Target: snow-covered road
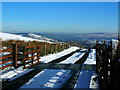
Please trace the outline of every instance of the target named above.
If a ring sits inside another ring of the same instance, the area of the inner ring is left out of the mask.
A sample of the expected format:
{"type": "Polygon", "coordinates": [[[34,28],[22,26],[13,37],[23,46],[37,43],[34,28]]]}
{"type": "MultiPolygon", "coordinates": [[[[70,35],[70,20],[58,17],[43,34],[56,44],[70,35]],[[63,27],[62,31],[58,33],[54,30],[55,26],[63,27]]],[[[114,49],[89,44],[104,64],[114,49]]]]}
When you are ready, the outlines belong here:
{"type": "MultiPolygon", "coordinates": [[[[70,77],[72,74],[70,72],[71,70],[54,69],[53,69],[45,69],[43,70],[35,76],[29,80],[26,84],[21,87],[21,89],[26,88],[61,88],[64,84],[70,77]]],[[[80,74],[79,75],[78,79],[74,88],[90,88],[90,84],[91,78],[94,72],[95,71],[91,71],[81,70],[80,74]]],[[[71,51],[71,52],[76,50],[80,48],[75,47],[71,47],[73,48],[70,48],[62,52],[59,52],[59,54],[57,53],[54,57],[54,53],[53,55],[43,57],[42,61],[47,63],[53,60],[54,60],[54,59],[66,54],[67,53],[71,51]]],[[[73,64],[81,58],[85,53],[80,51],[81,52],[77,52],[65,60],[59,63],[60,64],[73,64]]],[[[93,49],[91,49],[91,52],[89,54],[87,59],[86,60],[84,64],[96,64],[95,53],[97,52],[93,49]]],[[[20,74],[18,74],[18,75],[8,81],[11,81],[17,78],[25,73],[25,71],[20,74]]],[[[11,76],[10,74],[6,74],[6,75],[11,76]]],[[[13,75],[15,74],[13,73],[12,73],[13,75]]],[[[6,77],[5,75],[4,77],[6,77]]]]}
{"type": "Polygon", "coordinates": [[[93,75],[93,71],[89,71],[83,70],[80,72],[80,74],[74,88],[89,88],[90,84],[91,76],[93,75]]]}
{"type": "MultiPolygon", "coordinates": [[[[74,86],[75,90],[77,88],[91,88],[90,81],[91,83],[91,78],[94,74],[96,72],[93,71],[81,70],[80,74],[76,83],[75,88],[74,86]]],[[[91,49],[90,53],[89,53],[88,57],[84,63],[84,64],[91,65],[95,65],[96,63],[96,50],[95,49],[91,49]]],[[[93,85],[93,87],[94,87],[94,86],[93,85]]]]}
{"type": "MultiPolygon", "coordinates": [[[[62,87],[62,86],[65,82],[71,75],[70,72],[70,70],[53,69],[52,69],[46,69],[44,70],[35,76],[31,79],[30,78],[29,82],[22,86],[21,88],[58,88],[62,87]]],[[[79,75],[78,79],[74,88],[88,88],[90,87],[90,83],[92,75],[93,75],[94,71],[90,71],[82,70],[79,75]]],[[[72,55],[72,56],[61,62],[59,63],[69,64],[71,63],[72,64],[74,63],[82,57],[85,53],[79,52],[76,53],[72,55]]],[[[83,64],[95,64],[95,56],[94,58],[96,51],[93,49],[92,49],[86,61],[87,62],[83,64]]]]}
{"type": "Polygon", "coordinates": [[[42,71],[31,79],[24,85],[19,89],[28,88],[58,88],[62,87],[62,86],[65,82],[66,80],[70,78],[71,74],[70,75],[70,70],[66,70],[56,69],[46,69],[42,71]]]}
{"type": "Polygon", "coordinates": [[[56,59],[66,55],[70,53],[79,49],[81,48],[78,47],[71,47],[65,50],[54,54],[50,54],[46,56],[41,57],[40,62],[44,63],[48,63],[56,59]]]}
{"type": "Polygon", "coordinates": [[[60,64],[73,64],[81,58],[85,53],[79,52],[77,52],[65,60],[60,62],[60,64]]]}

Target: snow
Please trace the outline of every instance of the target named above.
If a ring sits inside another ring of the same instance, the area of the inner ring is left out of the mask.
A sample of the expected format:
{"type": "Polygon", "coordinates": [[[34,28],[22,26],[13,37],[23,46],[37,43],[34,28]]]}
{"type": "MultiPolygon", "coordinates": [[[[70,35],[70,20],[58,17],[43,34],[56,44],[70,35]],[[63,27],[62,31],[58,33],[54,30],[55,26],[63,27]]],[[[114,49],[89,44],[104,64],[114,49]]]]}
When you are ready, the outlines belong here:
{"type": "Polygon", "coordinates": [[[10,81],[14,80],[15,79],[23,75],[23,74],[27,73],[33,69],[25,69],[24,71],[23,69],[19,68],[18,69],[14,69],[14,68],[8,71],[6,71],[6,72],[1,74],[0,77],[2,80],[7,80],[7,79],[10,79],[10,81]],[[10,79],[11,77],[12,79],[10,79]],[[15,76],[15,77],[14,77],[15,76]],[[13,78],[12,77],[13,77],[13,78]]]}
{"type": "MultiPolygon", "coordinates": [[[[1,52],[0,55],[0,57],[7,55],[11,54],[9,53],[11,52],[1,52]]],[[[2,64],[2,61],[0,61],[0,62],[2,65],[0,65],[0,68],[3,66],[11,64],[13,62],[10,61],[4,64],[2,64]]]]}
{"type": "MultiPolygon", "coordinates": [[[[19,68],[18,69],[14,69],[13,67],[10,67],[11,70],[7,71],[6,70],[3,70],[3,72],[6,72],[1,74],[0,77],[5,80],[5,79],[9,79],[12,80],[17,78],[22,75],[26,72],[27,73],[29,71],[29,69],[26,70],[27,71],[24,70],[19,68]],[[9,78],[12,78],[12,79],[9,78]],[[17,76],[16,76],[17,75],[17,76]],[[15,77],[14,76],[15,76],[15,77]],[[14,77],[14,78],[13,78],[14,77]]],[[[59,58],[59,57],[61,57],[67,54],[69,54],[70,52],[76,51],[77,49],[80,49],[78,47],[70,47],[69,49],[67,49],[61,52],[59,52],[55,54],[51,54],[47,56],[43,56],[43,57],[41,57],[40,61],[47,63],[55,59],[59,58]]],[[[9,62],[3,65],[7,65],[13,62],[9,62]]],[[[5,54],[10,54],[6,52],[6,53],[4,53],[4,56],[5,54]]],[[[34,63],[36,63],[34,62],[34,63]]],[[[1,65],[0,65],[1,66],[1,65]]]]}
{"type": "Polygon", "coordinates": [[[55,41],[53,39],[47,38],[40,35],[35,34],[31,33],[27,35],[31,36],[30,37],[38,39],[50,41],[55,41]]]}
{"type": "MultiPolygon", "coordinates": [[[[58,88],[62,87],[62,86],[65,82],[65,81],[69,79],[71,75],[70,72],[71,70],[53,69],[45,69],[39,73],[29,80],[26,84],[21,87],[21,89],[24,88],[58,88]]],[[[94,79],[96,76],[94,73],[94,71],[81,70],[81,71],[78,78],[77,83],[76,83],[74,88],[94,88],[98,87],[98,83],[93,81],[93,77],[94,79]]],[[[6,71],[0,75],[0,78],[2,78],[2,80],[10,79],[8,80],[10,81],[14,80],[23,75],[33,70],[34,69],[28,69],[24,70],[20,68],[16,69],[13,68],[12,70],[6,71]]],[[[40,59],[39,61],[43,63],[48,63],[56,59],[66,55],[81,48],[77,47],[74,46],[57,53],[47,55],[47,56],[40,57],[40,59]]],[[[41,40],[25,37],[18,35],[11,34],[5,33],[1,33],[0,31],[0,39],[1,37],[2,41],[14,39],[13,40],[34,41],[42,41],[44,42],[46,40],[41,40]]],[[[81,58],[85,53],[86,50],[87,52],[87,49],[83,49],[79,52],[77,52],[65,60],[57,64],[73,64],[81,58]]],[[[95,65],[96,63],[96,51],[95,49],[91,49],[90,53],[89,53],[88,57],[84,63],[85,64],[90,64],[95,65]]],[[[34,34],[30,34],[31,37],[42,38],[50,40],[52,39],[45,38],[41,36],[34,34]]],[[[114,40],[113,40],[113,46],[117,47],[118,41],[114,40]]],[[[4,52],[6,53],[1,53],[0,55],[6,55],[10,53],[8,52],[4,52]]],[[[9,62],[6,64],[11,63],[13,62],[9,62]]]]}
{"type": "Polygon", "coordinates": [[[79,50],[82,52],[88,51],[88,49],[81,49],[83,50],[79,50]]]}
{"type": "Polygon", "coordinates": [[[120,41],[113,39],[112,40],[112,48],[117,49],[118,43],[120,41]]]}
{"type": "Polygon", "coordinates": [[[10,52],[1,52],[0,55],[0,57],[3,56],[10,54],[10,52]]]}
{"type": "Polygon", "coordinates": [[[81,58],[85,53],[78,52],[74,54],[65,60],[60,62],[60,64],[73,64],[81,58]]]}
{"type": "Polygon", "coordinates": [[[90,84],[91,76],[93,75],[93,71],[91,71],[81,70],[80,74],[78,78],[77,83],[76,83],[74,88],[76,89],[79,88],[89,88],[90,84]]]}
{"type": "Polygon", "coordinates": [[[84,63],[85,64],[91,64],[95,65],[96,63],[96,49],[91,49],[90,53],[89,53],[88,57],[84,63]]]}
{"type": "MultiPolygon", "coordinates": [[[[89,88],[93,89],[98,88],[98,82],[93,82],[93,77],[94,79],[96,75],[94,71],[81,70],[80,74],[79,75],[78,79],[74,87],[75,89],[78,88],[89,88]],[[94,84],[94,85],[93,86],[93,84],[94,84]]],[[[91,49],[91,50],[85,62],[84,63],[84,64],[91,65],[96,65],[96,49],[91,49]]]]}
{"type": "Polygon", "coordinates": [[[116,54],[117,48],[119,41],[114,39],[112,39],[112,52],[113,58],[115,54],[116,54]]]}
{"type": "MultiPolygon", "coordinates": [[[[70,75],[70,70],[66,70],[54,69],[46,69],[44,70],[35,76],[31,79],[24,85],[20,88],[22,89],[23,88],[58,88],[62,87],[62,86],[67,79],[69,79],[70,75]]],[[[94,87],[91,87],[91,84],[92,78],[96,77],[92,75],[94,75],[94,71],[81,70],[81,71],[76,84],[74,88],[93,88],[97,85],[99,84],[95,84],[94,87]]],[[[83,55],[86,53],[78,52],[72,55],[72,56],[68,58],[64,61],[63,61],[59,63],[63,63],[67,64],[72,63],[72,64],[82,57],[82,55],[83,55]]],[[[95,56],[96,50],[94,49],[92,49],[86,61],[88,62],[84,64],[91,64],[91,63],[93,64],[95,60],[95,56]]]]}
{"type": "Polygon", "coordinates": [[[0,37],[2,41],[11,40],[15,40],[28,41],[35,41],[46,42],[51,43],[51,42],[43,40],[35,39],[27,37],[24,37],[20,35],[11,34],[7,33],[0,32],[0,37]]]}
{"type": "Polygon", "coordinates": [[[51,62],[51,61],[66,55],[72,52],[78,50],[76,49],[81,49],[78,47],[72,46],[74,47],[71,47],[67,49],[65,49],[65,50],[54,54],[50,54],[47,56],[45,56],[41,57],[40,62],[45,63],[51,62]]]}
{"type": "Polygon", "coordinates": [[[31,79],[24,85],[19,89],[28,88],[58,88],[62,87],[62,86],[66,80],[70,78],[71,74],[69,74],[70,72],[70,70],[66,70],[54,69],[46,69],[42,71],[31,79]]]}
{"type": "Polygon", "coordinates": [[[10,81],[14,80],[23,75],[33,70],[34,69],[30,69],[22,70],[22,68],[19,72],[19,70],[14,70],[19,73],[14,77],[9,80],[10,81]]]}
{"type": "Polygon", "coordinates": [[[90,85],[89,87],[92,89],[100,88],[99,87],[98,80],[97,76],[98,77],[96,73],[94,73],[91,78],[90,85]]]}

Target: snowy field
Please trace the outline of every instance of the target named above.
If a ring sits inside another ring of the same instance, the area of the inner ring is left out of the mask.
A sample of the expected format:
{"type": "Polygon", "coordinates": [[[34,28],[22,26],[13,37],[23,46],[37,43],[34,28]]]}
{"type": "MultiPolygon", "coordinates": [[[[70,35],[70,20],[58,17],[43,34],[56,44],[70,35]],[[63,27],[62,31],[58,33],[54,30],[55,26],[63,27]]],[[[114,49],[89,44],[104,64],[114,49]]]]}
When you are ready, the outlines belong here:
{"type": "Polygon", "coordinates": [[[31,33],[29,34],[28,35],[33,38],[40,39],[48,41],[55,41],[55,40],[41,36],[42,35],[38,35],[36,34],[31,33]]]}
{"type": "Polygon", "coordinates": [[[4,33],[0,32],[0,37],[2,41],[11,40],[15,40],[28,41],[36,41],[45,42],[52,43],[52,42],[44,40],[35,39],[27,37],[24,37],[20,35],[11,34],[7,33],[4,33]]]}

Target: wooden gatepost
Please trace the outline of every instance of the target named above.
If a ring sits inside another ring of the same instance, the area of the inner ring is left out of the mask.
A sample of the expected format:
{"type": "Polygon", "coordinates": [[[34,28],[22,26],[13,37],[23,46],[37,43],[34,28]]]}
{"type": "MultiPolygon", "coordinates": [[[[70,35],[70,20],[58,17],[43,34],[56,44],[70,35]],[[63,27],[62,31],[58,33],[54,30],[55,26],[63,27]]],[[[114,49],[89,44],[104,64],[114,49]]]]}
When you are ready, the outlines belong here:
{"type": "Polygon", "coordinates": [[[108,86],[108,48],[105,42],[101,43],[103,44],[99,43],[98,42],[97,40],[96,44],[95,49],[96,47],[96,71],[99,76],[100,89],[103,90],[106,88],[107,90],[108,86]]]}
{"type": "Polygon", "coordinates": [[[120,39],[119,39],[117,48],[114,48],[113,42],[111,41],[110,40],[109,44],[101,43],[96,42],[96,71],[99,76],[99,78],[100,90],[113,90],[120,89],[120,84],[119,86],[120,78],[120,39]]]}
{"type": "MultiPolygon", "coordinates": [[[[112,89],[116,90],[114,89],[120,89],[120,83],[119,85],[120,81],[120,38],[118,44],[116,51],[115,55],[114,53],[114,56],[112,52],[112,57],[110,63],[111,61],[110,66],[110,84],[109,88],[112,89]]],[[[113,51],[113,50],[112,49],[112,51],[113,51]]]]}

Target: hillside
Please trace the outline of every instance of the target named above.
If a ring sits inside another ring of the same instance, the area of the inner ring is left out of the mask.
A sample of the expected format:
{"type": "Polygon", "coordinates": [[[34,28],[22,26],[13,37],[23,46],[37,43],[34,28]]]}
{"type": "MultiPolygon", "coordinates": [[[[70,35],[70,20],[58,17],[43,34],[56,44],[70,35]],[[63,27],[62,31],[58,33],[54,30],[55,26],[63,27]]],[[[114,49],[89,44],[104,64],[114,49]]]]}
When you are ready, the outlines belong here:
{"type": "Polygon", "coordinates": [[[53,39],[47,38],[43,36],[31,33],[29,34],[28,35],[28,36],[33,38],[42,40],[55,42],[55,40],[53,39]]]}
{"type": "MultiPolygon", "coordinates": [[[[0,32],[0,37],[2,41],[7,41],[7,40],[20,40],[20,41],[25,41],[28,42],[28,41],[39,41],[39,42],[48,42],[48,43],[53,43],[49,41],[50,39],[49,40],[47,38],[44,37],[44,38],[38,39],[38,38],[35,39],[35,38],[25,37],[21,35],[11,34],[10,33],[3,33],[3,32],[0,32]],[[44,38],[45,38],[45,39],[44,38]],[[47,40],[46,40],[47,39],[47,40]]],[[[32,37],[34,36],[34,37],[36,37],[34,34],[30,34],[30,36],[32,36],[32,37]]],[[[37,36],[38,37],[38,36],[37,36]]],[[[39,36],[40,37],[40,36],[39,36]]],[[[41,36],[42,37],[42,36],[41,36]]]]}

